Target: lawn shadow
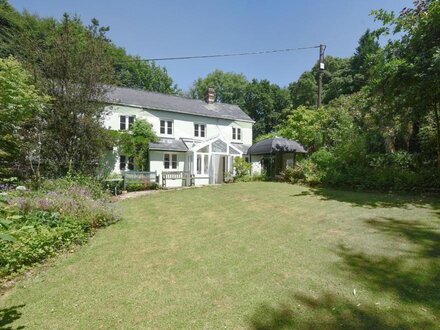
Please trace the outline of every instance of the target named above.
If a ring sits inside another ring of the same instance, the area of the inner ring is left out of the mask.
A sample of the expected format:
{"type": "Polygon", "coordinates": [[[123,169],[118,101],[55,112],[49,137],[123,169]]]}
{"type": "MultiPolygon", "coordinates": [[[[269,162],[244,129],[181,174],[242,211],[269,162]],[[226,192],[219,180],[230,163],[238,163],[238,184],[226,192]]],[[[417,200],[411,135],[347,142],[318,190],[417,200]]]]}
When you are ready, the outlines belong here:
{"type": "Polygon", "coordinates": [[[380,306],[374,305],[365,305],[348,301],[334,294],[326,292],[317,297],[298,294],[293,295],[289,304],[284,303],[276,307],[268,305],[261,305],[250,319],[250,327],[257,330],[274,329],[357,329],[363,330],[378,329],[431,329],[437,326],[437,323],[424,316],[421,311],[412,311],[410,315],[405,315],[413,320],[409,321],[401,317],[401,310],[383,310],[380,306]]]}
{"type": "Polygon", "coordinates": [[[333,200],[350,204],[354,206],[374,208],[389,208],[393,207],[406,208],[412,205],[420,207],[429,207],[433,209],[440,218],[440,196],[431,194],[419,194],[419,195],[400,193],[368,192],[364,192],[326,188],[316,188],[309,188],[297,194],[291,195],[291,197],[316,196],[323,200],[333,200]]]}
{"type": "Polygon", "coordinates": [[[381,255],[370,255],[363,252],[355,251],[343,245],[339,246],[338,255],[342,258],[343,262],[341,269],[364,283],[373,290],[391,293],[398,296],[400,300],[412,304],[418,304],[432,310],[435,314],[440,315],[440,228],[438,223],[428,224],[415,221],[403,221],[391,218],[366,219],[368,225],[387,234],[392,238],[403,239],[410,243],[402,255],[395,257],[389,257],[381,255]]]}
{"type": "Polygon", "coordinates": [[[367,225],[386,234],[391,239],[404,240],[405,249],[393,257],[385,254],[370,254],[355,250],[342,244],[334,251],[342,260],[339,266],[342,275],[355,280],[374,293],[382,293],[395,298],[392,309],[382,309],[371,301],[367,304],[342,298],[338,292],[323,292],[315,296],[293,294],[288,304],[281,304],[277,307],[262,305],[251,318],[251,326],[255,329],[278,329],[282,328],[313,329],[432,329],[440,327],[440,229],[438,222],[430,223],[415,221],[404,221],[392,218],[377,218],[366,220],[367,225]]]}
{"type": "Polygon", "coordinates": [[[22,304],[22,305],[18,305],[6,308],[4,308],[0,309],[0,329],[3,330],[13,330],[24,329],[24,326],[15,327],[15,328],[11,326],[12,323],[17,320],[22,316],[22,313],[18,310],[26,305],[22,304]]]}

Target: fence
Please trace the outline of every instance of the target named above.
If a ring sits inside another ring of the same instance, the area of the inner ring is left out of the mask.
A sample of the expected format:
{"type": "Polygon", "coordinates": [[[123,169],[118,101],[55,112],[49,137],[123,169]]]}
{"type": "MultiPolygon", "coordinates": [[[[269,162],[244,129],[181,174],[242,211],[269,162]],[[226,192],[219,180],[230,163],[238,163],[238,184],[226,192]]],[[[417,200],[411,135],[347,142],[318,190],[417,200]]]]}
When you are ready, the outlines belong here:
{"type": "Polygon", "coordinates": [[[126,190],[127,185],[130,184],[143,184],[148,185],[154,183],[159,183],[158,177],[157,175],[157,171],[152,172],[136,171],[127,171],[122,173],[124,190],[126,190]]]}

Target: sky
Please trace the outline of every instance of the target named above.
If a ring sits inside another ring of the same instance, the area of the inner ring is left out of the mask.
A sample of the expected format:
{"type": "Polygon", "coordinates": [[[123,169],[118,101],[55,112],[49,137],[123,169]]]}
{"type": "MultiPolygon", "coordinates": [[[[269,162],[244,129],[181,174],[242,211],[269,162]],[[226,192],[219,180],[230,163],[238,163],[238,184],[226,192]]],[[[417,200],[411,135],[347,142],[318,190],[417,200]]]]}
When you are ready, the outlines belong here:
{"type": "MultiPolygon", "coordinates": [[[[382,8],[391,11],[399,12],[404,6],[411,6],[412,0],[185,0],[37,0],[10,0],[10,4],[20,11],[24,9],[43,17],[50,16],[60,19],[64,12],[79,15],[87,25],[92,18],[97,18],[102,26],[110,26],[108,35],[115,44],[125,48],[128,53],[146,58],[154,58],[243,52],[315,46],[321,44],[326,44],[326,55],[347,57],[353,54],[360,36],[369,28],[374,29],[379,25],[370,14],[371,10],[382,8]]],[[[159,62],[183,91],[187,91],[195,80],[217,69],[229,72],[243,73],[247,78],[267,79],[281,86],[286,86],[312,67],[319,57],[319,49],[292,52],[251,56],[159,62]]]]}

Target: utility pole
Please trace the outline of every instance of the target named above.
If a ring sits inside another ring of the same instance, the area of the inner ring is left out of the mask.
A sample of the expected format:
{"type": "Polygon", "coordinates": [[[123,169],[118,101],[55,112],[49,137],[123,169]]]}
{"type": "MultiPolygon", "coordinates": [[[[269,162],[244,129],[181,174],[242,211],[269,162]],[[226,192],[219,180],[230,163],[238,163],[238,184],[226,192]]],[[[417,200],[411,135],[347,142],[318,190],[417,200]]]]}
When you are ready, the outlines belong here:
{"type": "Polygon", "coordinates": [[[318,89],[317,108],[321,107],[322,97],[322,87],[323,89],[322,82],[322,78],[325,67],[324,62],[324,52],[326,48],[326,45],[320,44],[319,64],[319,69],[318,88],[318,89]]]}

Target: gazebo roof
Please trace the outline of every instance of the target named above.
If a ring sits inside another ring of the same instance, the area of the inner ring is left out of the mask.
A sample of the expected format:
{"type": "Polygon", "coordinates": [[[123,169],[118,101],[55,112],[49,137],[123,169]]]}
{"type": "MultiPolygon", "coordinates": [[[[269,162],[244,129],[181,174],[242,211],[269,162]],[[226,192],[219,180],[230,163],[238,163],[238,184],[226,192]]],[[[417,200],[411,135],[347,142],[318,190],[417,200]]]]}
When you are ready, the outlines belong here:
{"type": "Polygon", "coordinates": [[[248,155],[258,155],[278,153],[308,153],[302,145],[295,141],[280,137],[276,137],[274,138],[266,139],[258,142],[252,145],[248,150],[248,155]]]}

